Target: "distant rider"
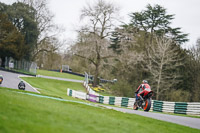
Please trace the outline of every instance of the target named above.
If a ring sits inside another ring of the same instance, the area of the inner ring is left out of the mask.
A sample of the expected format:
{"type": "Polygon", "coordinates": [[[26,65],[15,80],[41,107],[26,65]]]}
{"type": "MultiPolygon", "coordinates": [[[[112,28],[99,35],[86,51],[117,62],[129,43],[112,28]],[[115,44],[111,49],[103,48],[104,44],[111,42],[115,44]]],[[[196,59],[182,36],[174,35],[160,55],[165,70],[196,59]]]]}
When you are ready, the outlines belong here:
{"type": "Polygon", "coordinates": [[[139,100],[140,96],[143,96],[144,94],[144,90],[146,89],[150,89],[151,91],[151,89],[150,85],[149,85],[147,80],[143,80],[142,83],[135,92],[136,100],[136,101],[139,100]]]}
{"type": "Polygon", "coordinates": [[[21,82],[18,84],[18,89],[23,90],[25,90],[25,83],[23,81],[19,81],[21,82]]]}

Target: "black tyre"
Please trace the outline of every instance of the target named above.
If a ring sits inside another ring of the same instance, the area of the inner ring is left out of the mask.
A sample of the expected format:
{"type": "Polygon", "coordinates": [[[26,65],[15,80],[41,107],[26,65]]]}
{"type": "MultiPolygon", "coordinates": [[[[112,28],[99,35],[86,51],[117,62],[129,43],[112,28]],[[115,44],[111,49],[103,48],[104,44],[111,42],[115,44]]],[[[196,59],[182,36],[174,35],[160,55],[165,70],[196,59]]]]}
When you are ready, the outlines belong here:
{"type": "Polygon", "coordinates": [[[136,102],[135,102],[133,106],[134,111],[135,110],[138,110],[138,106],[136,102]]]}
{"type": "Polygon", "coordinates": [[[151,106],[151,100],[148,98],[145,102],[145,106],[143,107],[144,111],[148,112],[150,110],[151,106]]]}
{"type": "Polygon", "coordinates": [[[0,83],[1,85],[3,81],[3,77],[0,76],[0,83]]]}

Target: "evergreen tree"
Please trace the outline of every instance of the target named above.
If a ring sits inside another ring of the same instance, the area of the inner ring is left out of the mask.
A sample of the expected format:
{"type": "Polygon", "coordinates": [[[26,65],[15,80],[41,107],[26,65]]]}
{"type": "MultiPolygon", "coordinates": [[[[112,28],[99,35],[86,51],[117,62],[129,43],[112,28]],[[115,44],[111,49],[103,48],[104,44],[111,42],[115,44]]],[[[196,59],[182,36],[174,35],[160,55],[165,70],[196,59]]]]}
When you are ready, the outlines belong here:
{"type": "Polygon", "coordinates": [[[34,8],[29,6],[29,5],[23,3],[17,2],[19,3],[14,3],[11,5],[6,5],[2,3],[0,3],[0,11],[3,13],[7,14],[8,17],[10,22],[14,25],[19,32],[24,36],[24,42],[27,48],[25,52],[25,54],[24,58],[28,60],[30,60],[32,55],[32,52],[35,47],[36,43],[37,45],[38,31],[38,24],[37,24],[35,16],[36,12],[34,8]]]}
{"type": "Polygon", "coordinates": [[[112,33],[110,40],[111,44],[110,44],[109,48],[113,49],[113,50],[116,54],[120,54],[122,51],[120,48],[120,33],[115,31],[113,32],[112,33]]]}
{"type": "Polygon", "coordinates": [[[9,20],[6,14],[2,13],[0,13],[0,58],[1,58],[3,62],[2,61],[2,65],[4,68],[5,57],[13,57],[15,59],[20,59],[24,57],[25,52],[27,48],[24,44],[24,38],[23,36],[9,20]]]}
{"type": "Polygon", "coordinates": [[[151,34],[155,34],[158,36],[163,36],[163,35],[167,36],[171,38],[178,43],[181,44],[188,41],[187,37],[188,35],[181,32],[181,28],[173,28],[170,26],[171,22],[174,18],[174,15],[171,15],[167,14],[166,9],[159,5],[151,6],[149,3],[146,8],[147,8],[146,10],[139,12],[135,12],[130,14],[131,19],[131,23],[130,24],[146,32],[146,33],[149,32],[150,34],[150,36],[146,36],[146,37],[150,37],[151,44],[153,35],[151,34]]]}

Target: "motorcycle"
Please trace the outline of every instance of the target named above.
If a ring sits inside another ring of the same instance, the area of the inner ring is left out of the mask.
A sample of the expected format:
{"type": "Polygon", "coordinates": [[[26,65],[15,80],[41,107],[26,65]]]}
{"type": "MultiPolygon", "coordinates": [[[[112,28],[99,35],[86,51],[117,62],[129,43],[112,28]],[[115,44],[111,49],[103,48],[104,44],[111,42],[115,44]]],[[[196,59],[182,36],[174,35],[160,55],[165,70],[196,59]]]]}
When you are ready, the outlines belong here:
{"type": "Polygon", "coordinates": [[[18,89],[23,90],[25,90],[25,83],[23,81],[19,81],[21,82],[18,84],[18,89]]]}
{"type": "Polygon", "coordinates": [[[136,101],[134,103],[133,109],[136,110],[138,110],[138,108],[142,108],[144,111],[148,112],[150,110],[151,106],[151,98],[153,95],[153,91],[150,89],[148,88],[144,90],[143,96],[140,95],[139,99],[136,101]]]}

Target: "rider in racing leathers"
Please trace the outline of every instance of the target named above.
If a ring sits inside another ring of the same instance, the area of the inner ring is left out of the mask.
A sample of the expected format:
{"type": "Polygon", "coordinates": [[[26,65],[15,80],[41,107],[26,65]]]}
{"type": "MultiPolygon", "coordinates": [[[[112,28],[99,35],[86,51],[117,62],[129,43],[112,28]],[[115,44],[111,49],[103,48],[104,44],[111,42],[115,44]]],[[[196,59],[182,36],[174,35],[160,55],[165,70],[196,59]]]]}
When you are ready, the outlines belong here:
{"type": "Polygon", "coordinates": [[[140,96],[143,96],[144,92],[144,90],[148,88],[149,89],[151,89],[150,85],[149,85],[147,80],[143,80],[142,83],[135,92],[136,100],[136,101],[139,100],[140,96]]]}

